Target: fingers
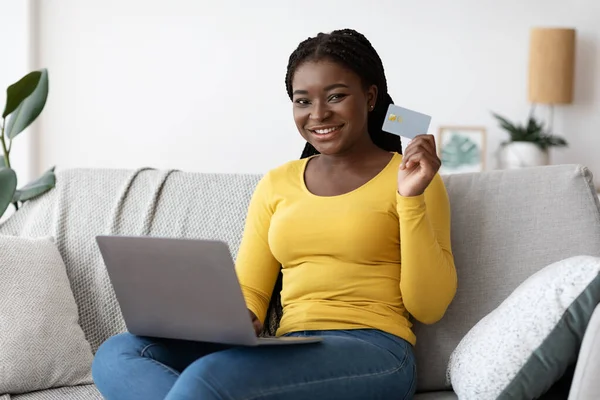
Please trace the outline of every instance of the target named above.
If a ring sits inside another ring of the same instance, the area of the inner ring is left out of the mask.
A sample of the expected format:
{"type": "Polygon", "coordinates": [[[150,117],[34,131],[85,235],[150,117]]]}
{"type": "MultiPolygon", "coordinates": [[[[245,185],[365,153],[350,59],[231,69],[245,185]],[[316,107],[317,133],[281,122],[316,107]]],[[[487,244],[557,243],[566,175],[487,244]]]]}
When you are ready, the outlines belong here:
{"type": "Polygon", "coordinates": [[[403,169],[409,168],[409,169],[418,164],[426,165],[437,171],[441,165],[441,162],[438,157],[435,145],[435,141],[433,135],[419,135],[413,139],[404,151],[403,160],[400,168],[403,169]]]}
{"type": "Polygon", "coordinates": [[[437,158],[437,154],[436,154],[430,150],[427,146],[423,145],[415,145],[405,150],[403,156],[403,162],[404,164],[410,160],[414,155],[419,154],[424,154],[432,158],[437,158]]]}
{"type": "Polygon", "coordinates": [[[410,169],[418,165],[425,170],[437,170],[439,164],[437,160],[424,152],[420,152],[412,155],[406,161],[402,167],[401,165],[401,169],[410,169]]]}
{"type": "Polygon", "coordinates": [[[421,150],[429,152],[432,156],[437,156],[435,140],[433,135],[418,135],[408,145],[405,150],[405,154],[409,154],[410,152],[415,151],[415,148],[420,148],[421,150]]]}

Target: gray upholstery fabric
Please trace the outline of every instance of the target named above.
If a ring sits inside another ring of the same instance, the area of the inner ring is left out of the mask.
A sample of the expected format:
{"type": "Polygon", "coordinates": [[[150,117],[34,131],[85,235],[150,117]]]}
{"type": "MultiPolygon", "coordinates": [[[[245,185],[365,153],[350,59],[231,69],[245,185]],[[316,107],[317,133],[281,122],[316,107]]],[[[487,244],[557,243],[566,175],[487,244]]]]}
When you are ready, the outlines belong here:
{"type": "Polygon", "coordinates": [[[597,378],[600,377],[600,305],[598,305],[593,314],[585,334],[579,354],[579,358],[573,379],[571,391],[569,395],[569,400],[600,399],[600,380],[597,378]]]}
{"type": "Polygon", "coordinates": [[[259,177],[250,175],[200,174],[142,169],[135,171],[86,169],[80,170],[57,171],[57,186],[52,192],[31,202],[0,227],[0,233],[27,236],[53,235],[66,266],[76,300],[79,306],[80,324],[94,352],[101,343],[109,337],[126,329],[94,238],[99,234],[116,234],[219,239],[228,242],[234,255],[237,253],[249,200],[259,177]]]}
{"type": "Polygon", "coordinates": [[[518,170],[492,171],[481,174],[450,175],[444,178],[451,202],[452,218],[452,243],[458,275],[458,292],[445,317],[437,324],[430,326],[416,325],[418,370],[418,391],[446,390],[446,368],[449,356],[460,340],[476,322],[500,304],[524,279],[550,263],[575,255],[600,256],[600,217],[597,198],[589,171],[583,167],[570,165],[559,165],[518,170]]]}
{"type": "MultiPolygon", "coordinates": [[[[579,166],[563,165],[508,171],[493,171],[480,174],[444,176],[452,207],[452,240],[460,284],[456,298],[443,320],[432,326],[416,325],[419,391],[445,391],[445,371],[449,355],[462,337],[478,320],[494,308],[523,280],[542,267],[560,259],[579,254],[600,255],[600,217],[589,171],[579,166]]],[[[0,234],[55,236],[68,271],[80,312],[80,323],[94,350],[103,340],[125,328],[93,237],[98,234],[146,234],[162,236],[219,238],[228,241],[236,255],[249,198],[259,177],[242,175],[215,175],[146,170],[134,171],[112,170],[57,170],[57,188],[46,195],[29,203],[19,212],[0,227],[0,234]]]]}
{"type": "Polygon", "coordinates": [[[83,386],[67,387],[48,390],[9,397],[10,400],[103,400],[103,398],[94,385],[85,385],[83,386]]]}

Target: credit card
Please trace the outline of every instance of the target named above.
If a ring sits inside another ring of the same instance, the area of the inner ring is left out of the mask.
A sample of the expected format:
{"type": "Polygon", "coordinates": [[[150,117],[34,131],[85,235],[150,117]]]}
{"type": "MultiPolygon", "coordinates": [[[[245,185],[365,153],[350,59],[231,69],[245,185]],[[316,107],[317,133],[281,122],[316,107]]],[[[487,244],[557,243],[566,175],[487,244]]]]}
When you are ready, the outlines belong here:
{"type": "Polygon", "coordinates": [[[391,104],[390,104],[381,130],[406,138],[413,139],[416,135],[427,134],[431,120],[431,116],[391,104]]]}

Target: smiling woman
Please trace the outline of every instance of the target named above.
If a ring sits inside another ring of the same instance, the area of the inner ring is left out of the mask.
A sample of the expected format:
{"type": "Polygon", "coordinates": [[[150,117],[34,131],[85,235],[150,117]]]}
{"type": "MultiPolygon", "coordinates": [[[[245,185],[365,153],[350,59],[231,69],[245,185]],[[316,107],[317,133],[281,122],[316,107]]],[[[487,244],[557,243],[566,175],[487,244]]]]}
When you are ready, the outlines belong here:
{"type": "Polygon", "coordinates": [[[416,338],[411,328],[410,316],[424,323],[434,323],[442,318],[456,291],[456,273],[450,243],[450,213],[447,193],[438,172],[440,165],[432,135],[423,134],[413,139],[402,157],[399,137],[381,132],[382,121],[391,100],[381,60],[367,39],[355,30],[341,30],[307,39],[291,54],[285,81],[298,131],[307,142],[301,157],[272,170],[261,179],[250,202],[243,238],[237,255],[236,270],[256,334],[262,333],[270,303],[279,297],[283,306],[276,336],[321,336],[322,343],[274,348],[229,348],[202,343],[187,343],[137,337],[127,334],[112,337],[98,350],[93,368],[96,384],[105,397],[135,399],[326,399],[411,399],[416,389],[414,346],[416,338]]]}
{"type": "Polygon", "coordinates": [[[365,89],[359,77],[347,69],[332,61],[303,62],[294,75],[293,88],[300,88],[293,91],[294,116],[297,127],[302,136],[321,154],[342,154],[361,144],[356,141],[362,141],[363,148],[366,143],[371,142],[369,136],[363,134],[367,129],[367,112],[374,107],[377,95],[377,87],[372,85],[365,89]],[[337,82],[332,84],[325,84],[329,82],[337,82]]]}

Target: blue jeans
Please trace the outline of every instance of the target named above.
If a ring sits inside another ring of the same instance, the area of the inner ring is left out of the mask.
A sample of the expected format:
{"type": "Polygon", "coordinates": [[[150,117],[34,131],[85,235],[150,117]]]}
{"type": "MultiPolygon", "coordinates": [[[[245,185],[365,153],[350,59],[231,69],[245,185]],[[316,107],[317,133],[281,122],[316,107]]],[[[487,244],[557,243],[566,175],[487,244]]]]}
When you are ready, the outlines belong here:
{"type": "Polygon", "coordinates": [[[288,336],[325,336],[322,343],[268,347],[235,347],[204,343],[140,337],[125,333],[114,336],[100,346],[92,366],[93,378],[101,394],[108,400],[151,400],[155,399],[182,400],[186,399],[271,400],[279,399],[292,400],[318,399],[329,400],[412,399],[416,384],[416,369],[412,345],[398,337],[376,330],[348,330],[344,331],[309,331],[292,333],[288,336]]]}

